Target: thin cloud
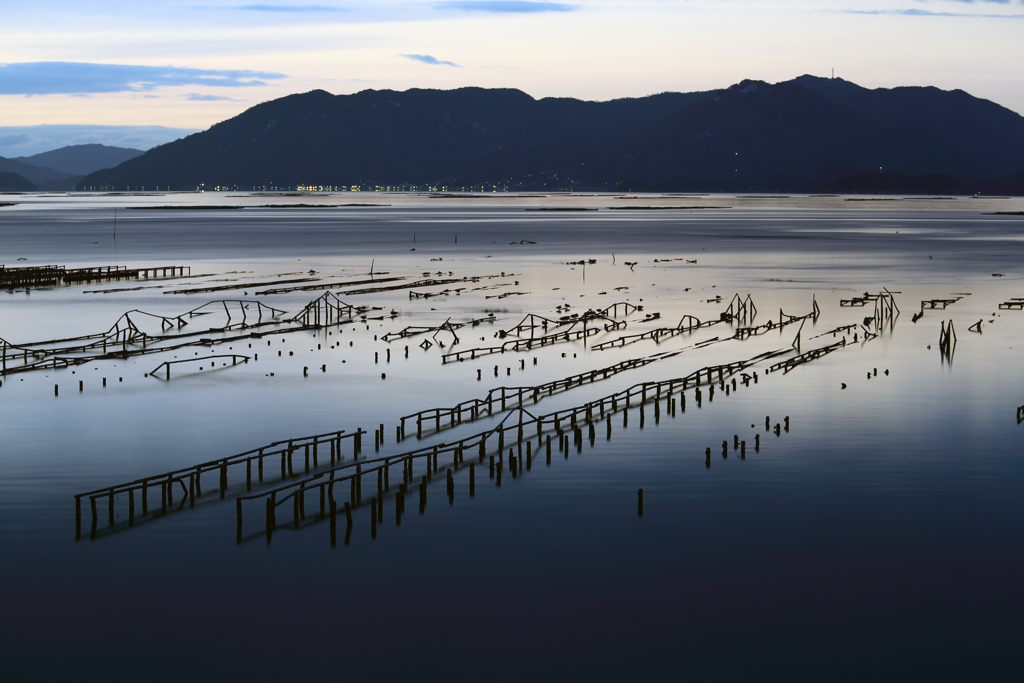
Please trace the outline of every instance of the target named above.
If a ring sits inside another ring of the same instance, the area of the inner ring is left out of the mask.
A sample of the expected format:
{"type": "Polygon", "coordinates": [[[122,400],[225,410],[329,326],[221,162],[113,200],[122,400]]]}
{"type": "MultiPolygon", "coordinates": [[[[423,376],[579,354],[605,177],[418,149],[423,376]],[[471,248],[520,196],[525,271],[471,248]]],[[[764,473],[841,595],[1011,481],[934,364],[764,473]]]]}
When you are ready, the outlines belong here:
{"type": "Polygon", "coordinates": [[[190,93],[184,96],[184,99],[191,101],[200,101],[204,102],[211,101],[239,101],[233,98],[208,94],[190,93]]]}
{"type": "Polygon", "coordinates": [[[18,147],[30,144],[34,141],[34,138],[26,134],[13,134],[9,135],[0,135],[0,147],[18,147]]]}
{"type": "Polygon", "coordinates": [[[439,9],[450,9],[464,11],[474,11],[494,13],[531,13],[554,12],[568,12],[578,10],[578,5],[550,2],[523,0],[454,0],[452,1],[438,3],[435,7],[439,9]]]}
{"type": "Polygon", "coordinates": [[[345,12],[350,11],[346,8],[334,6],[316,5],[297,5],[247,4],[245,5],[211,6],[195,6],[194,9],[213,10],[251,11],[264,12],[299,13],[322,12],[345,12]]]}
{"type": "Polygon", "coordinates": [[[449,61],[440,60],[430,55],[406,54],[399,55],[399,56],[426,64],[431,65],[442,65],[460,68],[459,65],[449,61]]]}
{"type": "Polygon", "coordinates": [[[196,85],[226,87],[245,87],[266,85],[265,80],[285,78],[285,74],[244,70],[220,70],[177,67],[69,62],[31,62],[0,64],[0,95],[35,95],[64,94],[75,95],[122,92],[141,92],[167,86],[196,85]]]}
{"type": "MultiPolygon", "coordinates": [[[[847,10],[842,10],[842,13],[849,14],[880,15],[916,16],[935,17],[978,18],[1019,19],[1024,19],[1024,14],[993,14],[971,13],[938,12],[926,10],[913,9],[891,10],[858,10],[851,9],[847,10]]],[[[958,1],[967,3],[971,0],[959,0],[958,1]]],[[[985,0],[990,2],[993,0],[985,0]]]]}

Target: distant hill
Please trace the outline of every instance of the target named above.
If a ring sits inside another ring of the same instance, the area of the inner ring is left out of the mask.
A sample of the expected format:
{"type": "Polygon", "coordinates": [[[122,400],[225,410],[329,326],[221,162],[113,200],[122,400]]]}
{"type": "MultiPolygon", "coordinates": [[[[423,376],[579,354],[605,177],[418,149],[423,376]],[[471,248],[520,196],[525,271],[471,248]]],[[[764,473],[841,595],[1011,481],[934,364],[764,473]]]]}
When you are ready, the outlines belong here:
{"type": "Polygon", "coordinates": [[[524,190],[577,187],[673,190],[757,190],[816,191],[825,184],[867,170],[914,175],[935,174],[988,181],[1023,169],[1024,157],[1015,152],[1016,139],[1024,140],[1024,117],[960,91],[919,88],[869,91],[854,84],[804,76],[778,85],[748,80],[721,91],[663,94],[597,103],[559,97],[536,100],[518,90],[469,88],[453,90],[364,91],[339,97],[319,90],[262,103],[210,129],[155,148],[116,167],[91,173],[78,183],[78,188],[187,189],[222,186],[245,188],[316,186],[432,186],[456,189],[481,185],[524,190]]]}
{"type": "Polygon", "coordinates": [[[17,192],[36,191],[37,187],[19,174],[10,172],[0,172],[0,192],[8,192],[13,191],[17,192]]]}
{"type": "Polygon", "coordinates": [[[59,180],[74,177],[74,174],[67,173],[51,168],[37,166],[6,158],[0,156],[0,172],[5,172],[14,173],[19,175],[33,183],[42,183],[49,180],[59,180]]]}
{"type": "Polygon", "coordinates": [[[98,170],[112,167],[143,154],[141,150],[96,144],[82,144],[69,146],[25,157],[17,157],[13,160],[36,166],[48,167],[70,175],[83,176],[98,170]]]}

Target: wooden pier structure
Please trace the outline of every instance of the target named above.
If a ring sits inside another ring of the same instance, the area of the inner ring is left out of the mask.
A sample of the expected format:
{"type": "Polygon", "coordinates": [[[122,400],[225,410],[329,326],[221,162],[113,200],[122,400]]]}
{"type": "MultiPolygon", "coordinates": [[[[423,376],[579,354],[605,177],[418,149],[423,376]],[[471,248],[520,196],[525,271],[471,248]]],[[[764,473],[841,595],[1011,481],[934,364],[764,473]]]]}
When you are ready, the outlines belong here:
{"type": "Polygon", "coordinates": [[[39,287],[116,280],[164,277],[179,277],[191,274],[189,266],[162,266],[139,268],[115,265],[67,269],[65,266],[52,265],[17,267],[7,267],[0,264],[0,287],[6,288],[23,287],[39,287]]]}
{"type": "MultiPolygon", "coordinates": [[[[140,479],[75,495],[76,521],[76,538],[81,538],[82,504],[84,498],[88,501],[91,512],[91,524],[90,537],[96,538],[98,526],[98,503],[106,500],[108,528],[115,526],[115,499],[122,494],[128,498],[127,525],[131,527],[141,518],[151,515],[166,515],[174,506],[174,492],[179,485],[182,491],[178,506],[181,510],[187,501],[190,509],[202,495],[202,474],[218,474],[217,490],[221,499],[225,498],[228,488],[228,473],[244,465],[246,490],[251,490],[253,483],[253,464],[256,464],[256,483],[265,481],[264,461],[270,458],[280,463],[280,480],[295,476],[294,455],[301,450],[304,456],[303,474],[319,466],[320,448],[328,448],[331,466],[342,460],[341,448],[343,439],[353,439],[353,457],[357,457],[361,450],[361,435],[367,432],[360,429],[354,432],[337,431],[275,442],[253,450],[140,479]],[[148,491],[154,487],[160,489],[160,505],[149,506],[148,491]],[[136,513],[135,494],[139,494],[141,512],[136,513]]],[[[272,476],[268,470],[266,477],[272,476]]]]}
{"type": "Polygon", "coordinates": [[[1020,298],[1014,297],[1007,301],[999,303],[998,308],[1001,310],[1024,310],[1024,298],[1020,298]]]}
{"type": "MultiPolygon", "coordinates": [[[[135,309],[125,313],[105,332],[74,337],[14,344],[0,338],[0,376],[21,372],[63,368],[107,359],[125,359],[132,356],[166,352],[189,346],[208,345],[215,343],[213,339],[202,335],[237,331],[281,323],[275,318],[285,312],[258,302],[249,302],[241,300],[220,300],[207,303],[178,316],[164,316],[135,309]],[[222,307],[227,317],[227,324],[221,327],[170,334],[151,335],[140,329],[133,316],[154,318],[160,321],[162,331],[186,326],[190,318],[210,314],[206,307],[222,307]],[[256,306],[255,322],[250,322],[249,306],[256,306]],[[232,310],[243,319],[239,322],[232,322],[232,310]],[[265,309],[271,320],[263,321],[265,309]]],[[[217,338],[217,344],[255,336],[251,333],[239,336],[217,338]]],[[[304,327],[278,331],[279,333],[308,328],[304,327]]]]}
{"type": "Polygon", "coordinates": [[[343,301],[331,292],[327,292],[306,305],[299,313],[289,319],[289,322],[300,322],[304,325],[319,327],[350,322],[356,316],[365,314],[370,308],[363,306],[353,306],[343,301]]]}
{"type": "Polygon", "coordinates": [[[940,352],[945,359],[952,360],[952,356],[954,352],[957,339],[952,319],[948,322],[948,326],[944,320],[941,324],[940,336],[938,345],[940,352]]]}
{"type": "Polygon", "coordinates": [[[591,346],[591,350],[603,350],[609,348],[620,347],[647,339],[651,339],[658,343],[662,340],[705,327],[709,327],[724,321],[722,319],[706,321],[701,321],[694,316],[688,314],[683,316],[678,324],[674,327],[667,327],[657,328],[641,333],[623,336],[591,346]]]}
{"type": "Polygon", "coordinates": [[[820,358],[838,349],[847,346],[845,337],[840,341],[826,346],[813,349],[772,365],[769,369],[774,372],[780,369],[785,373],[800,365],[820,358]]]}
{"type": "MultiPolygon", "coordinates": [[[[717,382],[723,385],[727,378],[754,364],[788,352],[783,350],[764,353],[747,360],[702,368],[683,378],[640,383],[615,393],[578,406],[538,416],[520,407],[513,408],[495,427],[448,444],[426,446],[397,454],[338,465],[299,480],[285,483],[268,490],[236,497],[236,541],[241,542],[243,535],[243,502],[264,500],[265,523],[264,530],[268,537],[277,525],[277,509],[288,502],[292,503],[292,523],[297,529],[306,516],[305,492],[314,491],[318,494],[320,519],[336,513],[335,487],[348,488],[349,499],[344,505],[348,523],[352,510],[368,502],[361,492],[365,478],[376,479],[377,490],[371,501],[377,506],[382,505],[384,494],[390,491],[392,470],[398,467],[401,480],[396,498],[396,511],[399,525],[406,491],[417,475],[417,461],[422,461],[421,491],[439,470],[439,456],[450,456],[455,470],[465,463],[465,453],[477,452],[477,463],[482,463],[491,449],[500,463],[504,461],[506,445],[519,444],[544,433],[545,429],[556,431],[562,439],[563,425],[573,431],[582,447],[582,424],[588,425],[593,439],[595,422],[605,419],[608,412],[614,413],[654,401],[670,398],[673,393],[717,382]],[[506,433],[512,435],[506,444],[506,433]]],[[[509,463],[515,473],[516,457],[511,455],[509,463]]]]}
{"type": "Polygon", "coordinates": [[[582,329],[574,330],[568,330],[541,337],[518,339],[506,342],[499,346],[469,349],[442,355],[442,365],[451,362],[461,362],[467,359],[474,359],[478,357],[499,353],[524,351],[553,344],[562,343],[586,338],[588,336],[599,333],[600,329],[586,326],[582,329]]]}
{"type": "Polygon", "coordinates": [[[474,319],[464,322],[451,322],[450,318],[438,326],[409,326],[397,332],[389,332],[380,338],[387,343],[395,340],[435,332],[434,337],[436,340],[436,333],[443,331],[451,332],[457,344],[459,338],[455,331],[456,330],[466,326],[475,327],[485,322],[492,323],[497,321],[492,312],[488,317],[478,319],[474,319]]]}
{"type": "MultiPolygon", "coordinates": [[[[171,365],[186,363],[193,363],[211,361],[211,369],[216,369],[214,359],[227,358],[231,358],[231,365],[234,366],[240,361],[244,363],[248,363],[250,357],[237,354],[222,354],[202,357],[189,358],[181,360],[165,361],[152,370],[146,375],[159,378],[158,373],[162,367],[165,371],[165,375],[164,379],[168,381],[171,379],[171,365]]],[[[204,368],[200,366],[200,371],[204,368]]]]}
{"type": "MultiPolygon", "coordinates": [[[[182,489],[177,509],[192,507],[202,496],[201,475],[218,473],[217,500],[229,497],[229,472],[245,464],[245,489],[243,494],[236,485],[232,494],[236,502],[236,540],[243,540],[243,503],[262,500],[267,538],[277,525],[277,508],[291,500],[295,527],[306,517],[305,492],[319,493],[319,518],[324,519],[329,507],[332,523],[338,509],[336,486],[346,487],[349,499],[343,506],[351,529],[351,510],[370,501],[381,515],[384,493],[390,490],[393,468],[400,467],[401,483],[395,500],[399,523],[404,507],[404,497],[417,472],[417,462],[425,471],[420,482],[421,500],[425,500],[425,485],[438,471],[438,456],[450,456],[455,470],[465,463],[465,453],[477,453],[479,464],[492,451],[491,464],[503,462],[507,438],[521,447],[527,441],[527,469],[529,465],[529,440],[549,429],[558,432],[560,444],[565,430],[571,429],[581,447],[583,425],[588,426],[593,441],[596,422],[606,420],[610,429],[610,414],[640,406],[643,425],[643,405],[654,400],[656,419],[662,397],[668,408],[670,398],[692,387],[700,406],[700,388],[709,384],[712,398],[716,382],[728,394],[727,380],[741,373],[745,385],[752,377],[744,369],[791,352],[790,348],[763,353],[748,359],[700,368],[683,377],[638,383],[615,393],[572,407],[537,416],[521,407],[525,399],[539,400],[542,387],[552,392],[596,381],[610,374],[675,355],[681,351],[634,360],[535,387],[493,389],[486,400],[489,415],[498,399],[494,392],[502,391],[506,405],[510,398],[517,403],[496,426],[448,444],[438,444],[373,459],[360,459],[362,430],[351,433],[340,431],[275,442],[243,453],[76,495],[76,538],[81,537],[83,499],[88,500],[91,512],[90,538],[134,526],[138,519],[162,517],[174,508],[176,487],[182,489]],[[277,486],[253,494],[253,466],[256,462],[255,484],[267,482],[265,459],[281,463],[277,486]],[[124,493],[127,498],[127,522],[118,525],[115,504],[124,493]],[[361,486],[376,473],[377,496],[363,497],[361,486]],[[353,461],[343,461],[341,441],[353,438],[353,461]],[[160,488],[160,506],[150,511],[147,492],[154,487],[160,488]],[[99,530],[99,504],[106,502],[107,528],[99,530]],[[329,448],[328,469],[320,469],[319,447],[329,448]],[[293,455],[302,450],[305,465],[297,472],[293,455]],[[140,495],[142,515],[136,513],[135,494],[140,495]]],[[[472,418],[481,417],[485,401],[473,400],[450,409],[433,409],[403,417],[397,432],[403,438],[405,420],[416,419],[420,433],[424,421],[457,423],[468,410],[472,418]]],[[[789,369],[847,345],[845,338],[840,342],[801,354],[771,366],[768,370],[789,369]]],[[[508,453],[513,475],[519,459],[508,453]]],[[[376,444],[383,440],[383,423],[375,435],[376,444]]]]}
{"type": "Polygon", "coordinates": [[[416,421],[416,438],[422,438],[425,424],[429,434],[432,423],[434,433],[438,433],[444,429],[494,414],[496,404],[499,411],[504,411],[511,402],[522,408],[525,399],[535,403],[545,396],[608,378],[624,371],[637,368],[679,354],[676,352],[623,361],[608,367],[574,375],[535,386],[519,387],[498,387],[489,391],[486,398],[468,400],[449,408],[431,408],[401,417],[398,433],[400,441],[406,437],[406,421],[416,421]]]}

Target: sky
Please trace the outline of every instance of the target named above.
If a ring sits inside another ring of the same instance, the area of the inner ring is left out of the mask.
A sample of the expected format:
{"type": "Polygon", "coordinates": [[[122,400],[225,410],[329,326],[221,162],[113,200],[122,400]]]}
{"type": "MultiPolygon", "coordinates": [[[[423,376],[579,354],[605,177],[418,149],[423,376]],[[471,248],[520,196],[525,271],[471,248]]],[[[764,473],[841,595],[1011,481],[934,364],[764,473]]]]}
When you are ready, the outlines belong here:
{"type": "Polygon", "coordinates": [[[1024,113],[1024,0],[567,0],[440,0],[432,2],[301,0],[152,0],[130,3],[119,0],[50,0],[39,4],[0,0],[0,156],[33,154],[70,141],[92,141],[146,148],[229,118],[262,101],[319,88],[339,95],[371,89],[506,87],[520,89],[535,97],[564,96],[595,100],[721,88],[747,78],[779,82],[807,73],[838,76],[870,88],[920,84],[962,90],[1024,113]]]}

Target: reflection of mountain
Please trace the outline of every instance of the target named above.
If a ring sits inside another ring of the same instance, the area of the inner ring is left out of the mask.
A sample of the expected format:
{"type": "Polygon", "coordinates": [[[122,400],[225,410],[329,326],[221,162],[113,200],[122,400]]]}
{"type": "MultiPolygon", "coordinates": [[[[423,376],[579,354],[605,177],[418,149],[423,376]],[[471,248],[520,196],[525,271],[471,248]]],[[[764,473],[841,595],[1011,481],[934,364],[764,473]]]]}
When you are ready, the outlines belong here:
{"type": "Polygon", "coordinates": [[[596,102],[551,98],[536,100],[519,91],[470,88],[454,90],[367,91],[338,97],[319,90],[261,104],[204,132],[163,145],[113,168],[89,174],[78,187],[186,189],[221,186],[251,187],[433,185],[453,189],[484,185],[526,190],[578,186],[668,190],[816,190],[826,183],[865,171],[945,175],[986,180],[1009,175],[1024,167],[1024,118],[1000,106],[962,92],[920,87],[868,90],[848,82],[804,76],[778,85],[748,80],[724,90],[699,93],[665,93],[643,98],[596,102]]]}

